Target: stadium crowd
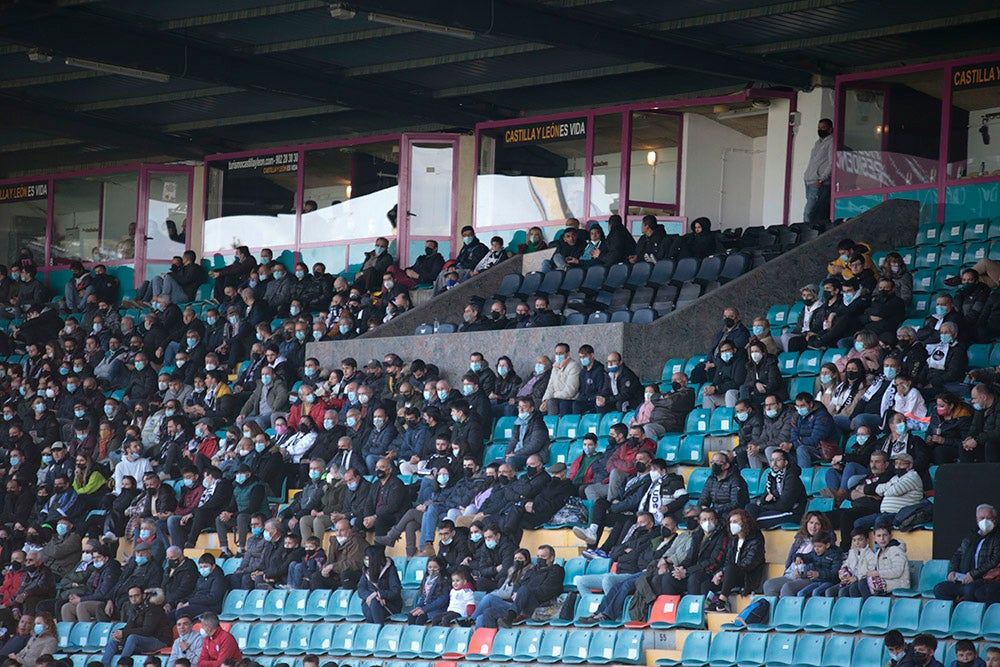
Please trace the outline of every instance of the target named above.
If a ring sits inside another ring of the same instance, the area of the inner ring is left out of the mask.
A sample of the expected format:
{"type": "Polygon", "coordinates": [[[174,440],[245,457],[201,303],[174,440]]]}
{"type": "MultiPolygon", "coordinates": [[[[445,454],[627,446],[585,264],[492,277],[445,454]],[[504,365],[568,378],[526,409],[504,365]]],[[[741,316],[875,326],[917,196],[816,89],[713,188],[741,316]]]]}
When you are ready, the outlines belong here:
{"type": "MultiPolygon", "coordinates": [[[[331,276],[322,264],[284,266],[266,249],[258,259],[241,246],[232,265],[212,271],[216,299],[204,308],[190,304],[208,276],[190,250],[123,305],[116,280],[100,264],[88,272],[78,263],[60,301],[50,303],[29,255],[0,270],[0,300],[11,325],[0,343],[23,360],[0,364],[2,475],[0,620],[9,664],[46,665],[57,651],[56,621],[124,620],[105,649],[104,662],[172,647],[167,667],[216,667],[241,656],[217,617],[228,589],[357,589],[367,621],[380,623],[403,610],[400,574],[385,548],[405,539],[407,555],[430,557],[409,622],[502,627],[561,611],[564,574],[553,547],[521,548],[523,530],[576,523],[588,557],[616,561],[615,573],[576,578],[579,594],[602,589],[606,598],[589,622],[618,618],[631,595],[630,616],[643,619],[658,594],[711,593],[711,610],[725,611],[736,593],[868,597],[911,585],[901,533],[931,519],[931,465],[1000,461],[1000,411],[993,369],[967,370],[967,345],[1000,335],[1000,298],[969,268],[957,293],[939,295],[933,312],[920,328],[902,326],[913,278],[896,252],[876,268],[868,245],[844,239],[820,286],[803,285],[801,315],[785,333],[771,332],[765,316],[749,320],[729,306],[703,364],[672,375],[669,387],[643,383],[618,351],[562,343],[529,357],[489,359],[474,350],[461,377],[443,378],[433,360],[406,359],[388,348],[380,360],[322,360],[305,355],[307,342],[348,340],[412,307],[408,289],[433,282],[441,291],[504,260],[502,240],[487,247],[466,227],[458,258],[445,263],[432,240],[412,267],[397,267],[380,238],[354,277],[331,276]],[[711,452],[711,476],[693,501],[677,468],[656,454],[659,436],[681,432],[700,396],[700,408],[732,407],[739,430],[737,448],[711,452]],[[627,412],[606,438],[584,434],[582,452],[565,463],[550,460],[551,439],[543,416],[627,412]],[[813,389],[788,397],[777,362],[778,352],[847,347],[845,356],[822,367],[813,389]],[[783,576],[767,580],[763,528],[799,524],[783,576]],[[822,460],[833,512],[806,512],[807,493],[799,474],[822,460]],[[223,556],[243,559],[229,575],[211,553],[187,556],[205,530],[217,532],[223,556]],[[501,457],[486,456],[495,417],[517,417],[501,457]],[[740,470],[766,468],[766,490],[753,500],[740,470]]],[[[719,251],[707,218],[668,246],[656,224],[645,223],[638,244],[617,219],[607,233],[592,225],[588,244],[571,224],[556,244],[553,265],[633,261],[719,251]]],[[[996,509],[982,504],[936,596],[998,603],[1000,585],[986,576],[1000,564],[996,509]]],[[[502,302],[468,305],[466,330],[553,324],[543,300],[507,315],[502,302]]],[[[540,230],[532,229],[523,252],[545,248],[540,230]]],[[[919,656],[928,643],[920,637],[904,650],[919,656]]]]}

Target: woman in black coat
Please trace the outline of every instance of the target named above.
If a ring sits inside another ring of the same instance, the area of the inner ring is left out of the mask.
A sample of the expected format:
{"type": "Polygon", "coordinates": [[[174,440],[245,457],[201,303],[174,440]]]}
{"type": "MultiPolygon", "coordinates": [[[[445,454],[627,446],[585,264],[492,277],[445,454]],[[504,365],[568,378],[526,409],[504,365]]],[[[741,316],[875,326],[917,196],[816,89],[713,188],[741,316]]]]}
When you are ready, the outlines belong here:
{"type": "Polygon", "coordinates": [[[746,375],[740,390],[740,398],[752,401],[755,407],[760,408],[766,395],[773,394],[781,401],[786,400],[785,384],[780,372],[776,357],[768,353],[766,346],[762,341],[753,341],[748,346],[748,359],[746,365],[746,375]]]}
{"type": "Polygon", "coordinates": [[[755,521],[745,510],[737,509],[730,512],[726,529],[730,535],[723,569],[713,576],[710,588],[718,593],[714,601],[716,611],[729,611],[728,596],[734,592],[739,595],[748,595],[758,590],[762,581],[766,565],[764,536],[757,526],[755,521]]]}
{"type": "Polygon", "coordinates": [[[370,546],[365,549],[363,574],[358,584],[357,592],[362,601],[362,608],[365,618],[365,622],[383,625],[392,614],[399,613],[402,608],[402,588],[399,575],[392,559],[386,557],[382,546],[370,546]]]}

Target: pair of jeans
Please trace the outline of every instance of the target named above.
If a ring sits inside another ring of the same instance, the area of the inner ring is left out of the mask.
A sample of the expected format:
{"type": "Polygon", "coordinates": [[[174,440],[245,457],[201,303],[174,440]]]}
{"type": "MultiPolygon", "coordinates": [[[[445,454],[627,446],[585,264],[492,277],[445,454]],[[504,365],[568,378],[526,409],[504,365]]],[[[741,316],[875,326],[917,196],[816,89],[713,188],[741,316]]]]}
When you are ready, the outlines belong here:
{"type": "Polygon", "coordinates": [[[628,596],[634,593],[636,588],[636,582],[643,573],[639,572],[634,574],[622,575],[615,575],[620,578],[609,588],[605,588],[605,595],[598,609],[598,613],[600,613],[611,619],[617,620],[623,612],[624,607],[624,603],[628,596]]]}
{"type": "Polygon", "coordinates": [[[833,468],[827,470],[825,479],[827,488],[836,491],[848,491],[859,482],[858,475],[863,479],[869,473],[866,467],[854,462],[847,462],[844,466],[843,471],[839,471],[833,468]]]}
{"type": "Polygon", "coordinates": [[[806,200],[803,216],[803,220],[808,223],[825,222],[830,220],[830,182],[826,181],[818,185],[814,182],[805,182],[806,200]]]}
{"type": "Polygon", "coordinates": [[[481,599],[473,611],[472,616],[475,624],[475,628],[496,628],[498,619],[507,615],[514,607],[513,603],[505,600],[493,593],[489,593],[481,599]]]}
{"type": "Polygon", "coordinates": [[[633,574],[626,574],[609,573],[597,575],[578,575],[575,579],[574,584],[581,595],[590,594],[593,589],[601,589],[605,594],[609,594],[615,585],[627,579],[635,578],[633,574]]]}
{"type": "Polygon", "coordinates": [[[125,638],[124,642],[119,643],[109,638],[104,650],[101,662],[106,667],[110,667],[114,657],[120,650],[122,658],[128,657],[136,653],[145,654],[153,653],[168,646],[157,638],[137,635],[133,634],[125,638]]]}

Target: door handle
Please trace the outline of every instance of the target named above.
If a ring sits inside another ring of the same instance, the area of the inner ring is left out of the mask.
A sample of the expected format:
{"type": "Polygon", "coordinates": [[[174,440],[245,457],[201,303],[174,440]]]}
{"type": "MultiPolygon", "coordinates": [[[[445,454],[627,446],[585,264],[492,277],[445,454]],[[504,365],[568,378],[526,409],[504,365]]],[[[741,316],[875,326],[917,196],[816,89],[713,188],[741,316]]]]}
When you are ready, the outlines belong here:
{"type": "Polygon", "coordinates": [[[148,236],[144,236],[145,240],[154,240],[154,237],[148,236]]]}

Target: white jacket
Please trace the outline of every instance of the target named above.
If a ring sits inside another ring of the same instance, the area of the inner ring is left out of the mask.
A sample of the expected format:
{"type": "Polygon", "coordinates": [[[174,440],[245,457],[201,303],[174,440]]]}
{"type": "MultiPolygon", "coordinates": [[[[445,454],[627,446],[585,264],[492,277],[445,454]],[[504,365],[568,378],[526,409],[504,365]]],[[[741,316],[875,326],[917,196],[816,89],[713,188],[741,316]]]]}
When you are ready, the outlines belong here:
{"type": "Polygon", "coordinates": [[[875,568],[886,583],[887,591],[891,591],[897,588],[908,588],[910,584],[910,572],[905,543],[892,539],[884,550],[876,551],[877,564],[875,568]]]}
{"type": "Polygon", "coordinates": [[[582,368],[577,360],[569,358],[562,367],[553,365],[551,371],[549,382],[542,400],[546,401],[552,398],[570,400],[577,398],[579,391],[579,376],[582,368]]]}

